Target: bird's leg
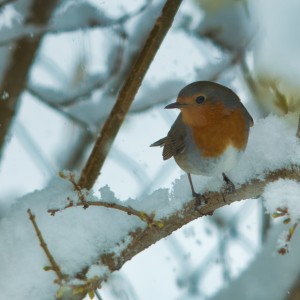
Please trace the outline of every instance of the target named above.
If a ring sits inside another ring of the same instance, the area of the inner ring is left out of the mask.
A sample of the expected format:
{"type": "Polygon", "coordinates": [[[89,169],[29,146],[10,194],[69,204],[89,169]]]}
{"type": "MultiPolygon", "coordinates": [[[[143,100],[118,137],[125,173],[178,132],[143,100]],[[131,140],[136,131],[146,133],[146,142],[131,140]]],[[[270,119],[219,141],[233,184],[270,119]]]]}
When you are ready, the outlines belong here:
{"type": "Polygon", "coordinates": [[[226,175],[225,173],[222,173],[223,179],[225,183],[225,185],[222,190],[223,194],[223,198],[224,202],[226,202],[225,195],[226,195],[230,194],[235,193],[236,189],[235,190],[235,186],[232,182],[226,175]]]}
{"type": "Polygon", "coordinates": [[[203,196],[200,194],[195,192],[195,190],[193,186],[191,175],[190,173],[187,173],[190,185],[192,191],[192,195],[195,199],[195,205],[197,209],[198,209],[205,205],[206,203],[207,205],[207,199],[203,196]]]}

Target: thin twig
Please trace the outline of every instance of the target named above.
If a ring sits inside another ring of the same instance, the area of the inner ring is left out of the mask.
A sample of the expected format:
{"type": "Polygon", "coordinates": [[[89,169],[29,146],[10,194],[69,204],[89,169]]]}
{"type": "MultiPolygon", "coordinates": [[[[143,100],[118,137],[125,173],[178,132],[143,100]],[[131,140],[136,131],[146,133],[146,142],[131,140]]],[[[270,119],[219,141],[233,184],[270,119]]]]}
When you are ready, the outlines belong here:
{"type": "Polygon", "coordinates": [[[50,252],[45,242],[41,233],[35,220],[35,215],[33,215],[30,209],[27,210],[29,217],[29,218],[35,230],[35,231],[40,243],[40,245],[45,253],[50,263],[51,267],[51,269],[55,272],[57,276],[60,281],[64,280],[66,277],[61,271],[59,266],[56,262],[54,258],[50,252]]]}
{"type": "Polygon", "coordinates": [[[11,3],[17,1],[15,0],[4,0],[0,2],[0,9],[4,8],[2,7],[4,6],[11,3]]]}
{"type": "Polygon", "coordinates": [[[122,88],[121,89],[115,104],[110,114],[101,131],[86,165],[83,170],[79,181],[79,185],[84,188],[91,189],[97,178],[105,160],[113,142],[122,124],[134,98],[148,69],[155,55],[168,31],[171,26],[176,13],[182,1],[183,0],[167,0],[161,15],[157,20],[145,43],[122,88]]]}
{"type": "Polygon", "coordinates": [[[70,120],[85,130],[90,127],[90,124],[89,124],[82,120],[76,117],[70,113],[62,109],[59,104],[49,101],[42,95],[37,91],[34,88],[27,86],[26,90],[33,96],[38,100],[45,104],[54,110],[58,112],[66,118],[70,120]]]}
{"type": "Polygon", "coordinates": [[[94,291],[96,296],[98,300],[103,300],[103,299],[100,294],[98,290],[99,289],[95,289],[95,291],[94,291]]]}
{"type": "Polygon", "coordinates": [[[154,219],[154,214],[149,215],[142,211],[139,211],[130,207],[121,205],[116,203],[112,203],[101,201],[82,201],[74,204],[74,202],[69,199],[68,200],[69,202],[64,208],[60,209],[49,209],[48,211],[52,216],[61,211],[72,207],[78,207],[82,206],[85,208],[92,206],[104,207],[118,210],[126,213],[129,215],[133,215],[137,217],[142,221],[147,223],[149,227],[154,226],[158,228],[162,228],[163,224],[162,222],[155,220],[154,219]]]}
{"type": "Polygon", "coordinates": [[[90,206],[98,206],[115,209],[126,213],[129,215],[133,215],[137,217],[142,221],[147,223],[149,227],[154,226],[158,228],[163,228],[163,223],[154,219],[154,214],[149,215],[143,211],[139,211],[132,208],[133,207],[125,206],[115,203],[110,203],[102,201],[87,201],[86,198],[90,192],[85,189],[83,190],[76,181],[74,173],[70,172],[64,173],[66,172],[60,172],[59,174],[61,178],[69,180],[78,196],[80,202],[76,203],[69,198],[67,198],[68,204],[62,209],[49,209],[48,212],[53,216],[58,212],[72,207],[76,207],[83,206],[84,209],[86,209],[90,206]]]}
{"type": "MultiPolygon", "coordinates": [[[[57,101],[49,98],[46,93],[42,93],[36,88],[33,85],[27,84],[26,88],[28,92],[37,97],[37,98],[53,108],[57,110],[60,110],[62,114],[76,122],[83,122],[70,114],[61,110],[64,108],[78,104],[81,101],[86,101],[90,97],[92,93],[106,85],[112,78],[118,72],[123,60],[124,50],[123,43],[126,38],[126,34],[120,29],[114,29],[121,41],[116,48],[114,52],[114,57],[110,58],[111,62],[109,65],[109,69],[106,74],[104,79],[102,78],[91,84],[87,86],[80,88],[78,92],[62,98],[57,101]]],[[[99,76],[104,76],[99,74],[99,76]]]]}
{"type": "Polygon", "coordinates": [[[94,91],[101,88],[109,79],[109,78],[106,79],[102,80],[104,79],[99,80],[91,85],[87,87],[81,88],[76,94],[70,95],[60,99],[56,100],[57,99],[51,99],[48,95],[47,97],[47,92],[42,93],[35,87],[31,85],[27,85],[26,89],[31,93],[36,96],[40,98],[41,100],[47,104],[55,105],[58,109],[60,109],[71,106],[77,104],[81,101],[86,101],[94,91]]]}
{"type": "MultiPolygon", "coordinates": [[[[5,39],[6,40],[0,40],[0,47],[6,46],[17,41],[20,38],[26,38],[30,37],[32,40],[32,35],[37,36],[48,34],[57,34],[71,32],[79,30],[84,30],[102,28],[107,28],[117,26],[121,26],[128,21],[136,16],[140,14],[150,5],[152,1],[147,0],[142,6],[135,11],[131,13],[126,14],[117,19],[108,19],[107,21],[103,21],[103,18],[87,20],[85,25],[81,24],[68,27],[60,29],[54,27],[48,26],[27,26],[23,32],[18,32],[18,36],[5,39]]],[[[17,1],[15,0],[7,0],[7,2],[12,1],[17,1]]]]}

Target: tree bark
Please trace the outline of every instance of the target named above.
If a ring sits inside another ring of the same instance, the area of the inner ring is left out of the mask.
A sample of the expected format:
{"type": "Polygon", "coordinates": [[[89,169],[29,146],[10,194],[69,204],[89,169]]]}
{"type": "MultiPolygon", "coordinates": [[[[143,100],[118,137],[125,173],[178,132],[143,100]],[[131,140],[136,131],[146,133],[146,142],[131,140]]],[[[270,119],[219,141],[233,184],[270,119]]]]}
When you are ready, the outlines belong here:
{"type": "Polygon", "coordinates": [[[95,182],[99,174],[102,167],[113,142],[126,116],[145,75],[154,57],[172,24],[173,20],[182,0],[167,0],[161,15],[157,20],[145,43],[143,48],[137,58],[122,88],[121,89],[115,104],[101,131],[90,156],[83,170],[78,184],[83,188],[91,189],[95,182]]]}
{"type": "MultiPolygon", "coordinates": [[[[7,58],[9,61],[0,86],[0,158],[2,154],[6,136],[8,133],[14,117],[18,109],[19,100],[27,81],[28,75],[34,59],[43,37],[43,35],[37,35],[33,37],[22,37],[16,40],[14,44],[13,49],[7,58]]],[[[33,0],[32,6],[24,24],[24,25],[29,24],[40,26],[46,26],[53,11],[57,4],[58,0],[33,0]]]]}

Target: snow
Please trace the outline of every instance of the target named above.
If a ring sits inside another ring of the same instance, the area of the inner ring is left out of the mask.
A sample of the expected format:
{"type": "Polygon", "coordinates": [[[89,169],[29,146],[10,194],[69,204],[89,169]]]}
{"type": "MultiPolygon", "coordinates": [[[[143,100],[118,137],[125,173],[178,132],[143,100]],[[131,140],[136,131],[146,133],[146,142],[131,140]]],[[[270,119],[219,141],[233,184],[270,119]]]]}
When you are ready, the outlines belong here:
{"type": "Polygon", "coordinates": [[[289,217],[291,219],[291,223],[299,222],[300,218],[300,207],[299,203],[300,197],[300,183],[293,180],[288,180],[280,179],[275,182],[273,182],[267,185],[262,196],[265,201],[265,206],[269,214],[273,214],[276,213],[278,208],[282,208],[283,209],[287,208],[289,217]]]}
{"type": "Polygon", "coordinates": [[[101,277],[105,277],[108,273],[109,275],[109,269],[105,266],[101,265],[92,265],[89,269],[87,273],[87,277],[90,278],[101,277]]]}
{"type": "MultiPolygon", "coordinates": [[[[54,272],[42,270],[49,263],[40,245],[31,223],[28,218],[27,209],[31,208],[33,213],[36,217],[36,221],[52,254],[64,273],[71,276],[85,267],[93,265],[101,253],[110,252],[116,246],[116,253],[120,253],[129,241],[125,234],[138,226],[146,226],[137,218],[128,218],[127,214],[111,209],[94,207],[85,210],[81,207],[77,208],[71,208],[52,216],[46,211],[50,208],[64,207],[67,203],[67,197],[74,200],[78,198],[70,182],[59,177],[54,180],[43,190],[34,192],[22,198],[11,208],[9,213],[1,220],[1,241],[0,245],[1,261],[1,285],[3,299],[53,299],[58,286],[53,283],[55,276],[54,272]],[[98,228],[101,228],[101,234],[99,234],[98,228]],[[34,282],[35,288],[31,287],[34,282]]],[[[92,275],[96,273],[91,269],[92,275]]]]}
{"type": "MultiPolygon", "coordinates": [[[[20,23],[23,19],[22,15],[17,11],[13,5],[7,5],[2,8],[1,7],[0,18],[0,30],[2,27],[11,27],[13,26],[15,22],[20,23]]],[[[2,28],[4,29],[6,28],[2,28]]]]}
{"type": "Polygon", "coordinates": [[[278,252],[281,254],[285,254],[291,250],[290,242],[293,238],[296,227],[300,220],[300,207],[299,203],[300,195],[300,183],[293,180],[288,180],[280,179],[275,182],[273,182],[267,185],[262,196],[264,200],[264,204],[268,213],[272,215],[275,219],[276,218],[282,217],[282,221],[288,229],[286,229],[278,236],[277,245],[278,252]]]}
{"type": "Polygon", "coordinates": [[[280,168],[289,167],[294,164],[297,165],[300,160],[300,153],[299,140],[296,136],[297,114],[288,114],[285,118],[274,115],[270,115],[266,118],[255,121],[254,127],[250,129],[250,134],[247,148],[239,164],[227,174],[233,182],[239,185],[253,178],[263,178],[266,173],[280,168]]]}
{"type": "MultiPolygon", "coordinates": [[[[58,177],[43,189],[29,194],[19,199],[15,204],[11,206],[7,215],[1,219],[0,226],[0,288],[4,298],[19,299],[48,299],[53,298],[58,288],[53,282],[56,274],[52,271],[43,271],[44,267],[50,265],[40,245],[27,213],[28,208],[32,209],[33,214],[51,253],[61,268],[62,272],[70,276],[74,275],[85,267],[90,267],[88,277],[101,276],[108,273],[106,269],[99,260],[100,256],[105,253],[114,253],[118,257],[131,240],[128,234],[138,228],[145,228],[146,224],[136,217],[114,209],[90,206],[87,210],[80,207],[69,208],[56,213],[54,217],[48,214],[48,209],[62,209],[72,201],[76,203],[80,201],[72,183],[67,179],[58,177]]],[[[249,146],[239,165],[231,173],[234,182],[240,184],[254,178],[263,178],[267,172],[295,164],[300,158],[300,147],[299,142],[295,137],[295,130],[288,119],[272,115],[265,119],[257,120],[254,127],[251,131],[249,146]],[[278,152],[272,150],[277,148],[278,152]]],[[[137,199],[129,199],[123,202],[117,199],[113,191],[107,186],[100,188],[100,200],[122,204],[149,213],[155,213],[155,219],[164,218],[181,209],[182,205],[191,199],[191,194],[187,179],[185,175],[174,181],[172,189],[159,189],[148,195],[144,195],[137,199]]],[[[295,213],[294,219],[299,219],[299,208],[295,202],[300,190],[299,184],[293,181],[279,181],[268,186],[263,197],[267,199],[275,199],[276,203],[269,204],[270,211],[280,204],[279,200],[283,200],[285,205],[293,205],[295,213]]],[[[209,178],[196,176],[197,188],[200,182],[203,190],[210,189],[219,189],[222,183],[220,178],[209,178]]],[[[88,201],[98,201],[97,197],[87,191],[82,191],[88,201]]],[[[67,177],[73,173],[63,172],[61,176],[67,177]]],[[[78,174],[73,175],[78,179],[78,174]]]]}

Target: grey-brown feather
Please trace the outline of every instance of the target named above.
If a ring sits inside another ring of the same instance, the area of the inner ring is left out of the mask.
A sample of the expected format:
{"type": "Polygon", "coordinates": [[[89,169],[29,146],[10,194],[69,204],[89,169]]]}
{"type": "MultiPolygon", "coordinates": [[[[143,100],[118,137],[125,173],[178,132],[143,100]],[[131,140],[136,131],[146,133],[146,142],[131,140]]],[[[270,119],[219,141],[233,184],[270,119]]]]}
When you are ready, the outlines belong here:
{"type": "Polygon", "coordinates": [[[186,135],[186,128],[181,119],[182,118],[181,114],[181,112],[172,126],[166,137],[165,137],[150,145],[151,147],[154,146],[160,146],[164,147],[163,152],[163,160],[166,160],[178,154],[183,152],[185,148],[185,144],[184,142],[186,135]]]}

